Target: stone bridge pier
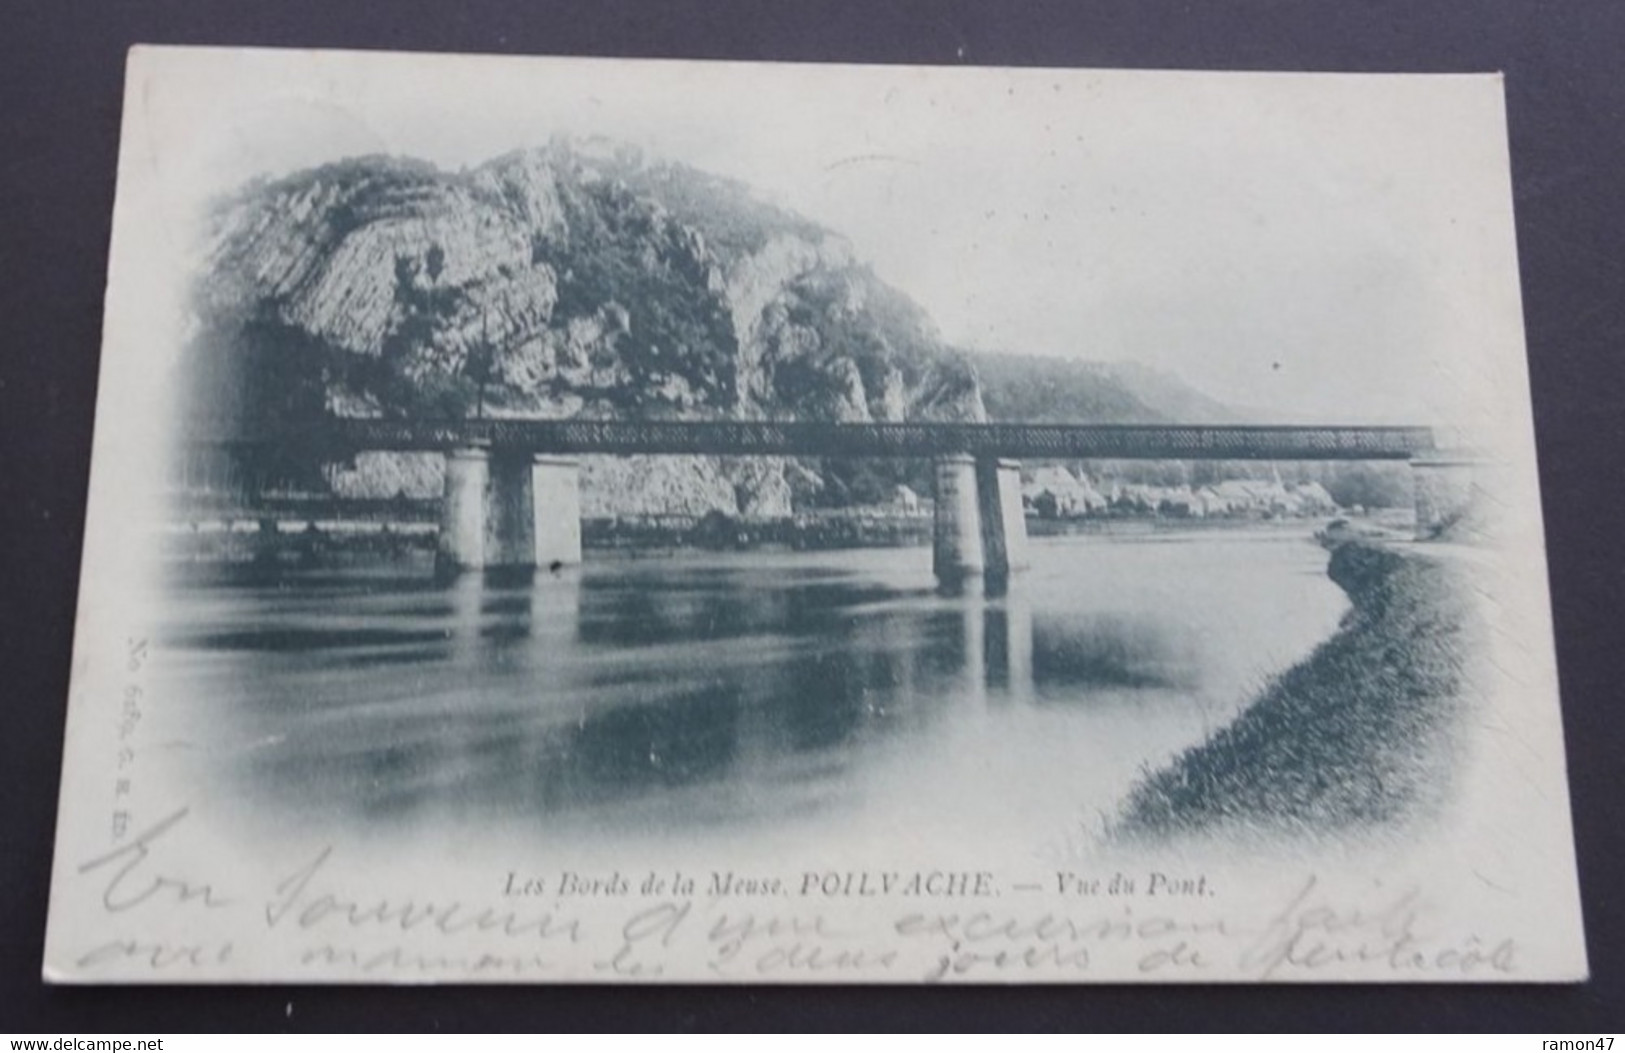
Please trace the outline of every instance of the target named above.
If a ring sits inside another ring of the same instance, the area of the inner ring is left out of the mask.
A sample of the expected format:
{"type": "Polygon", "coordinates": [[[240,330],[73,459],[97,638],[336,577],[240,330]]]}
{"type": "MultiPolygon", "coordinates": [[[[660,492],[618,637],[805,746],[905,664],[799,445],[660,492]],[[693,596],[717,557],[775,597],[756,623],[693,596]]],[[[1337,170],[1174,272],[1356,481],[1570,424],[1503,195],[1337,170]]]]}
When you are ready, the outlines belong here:
{"type": "Polygon", "coordinates": [[[444,490],[437,545],[436,567],[444,571],[567,566],[581,562],[579,467],[575,459],[473,445],[454,448],[445,454],[444,490]]]}
{"type": "Polygon", "coordinates": [[[967,455],[949,455],[936,462],[933,567],[940,584],[954,589],[979,576],[995,587],[1005,584],[1012,573],[1027,568],[1027,533],[1022,505],[1018,462],[1000,458],[975,459],[967,455]]]}

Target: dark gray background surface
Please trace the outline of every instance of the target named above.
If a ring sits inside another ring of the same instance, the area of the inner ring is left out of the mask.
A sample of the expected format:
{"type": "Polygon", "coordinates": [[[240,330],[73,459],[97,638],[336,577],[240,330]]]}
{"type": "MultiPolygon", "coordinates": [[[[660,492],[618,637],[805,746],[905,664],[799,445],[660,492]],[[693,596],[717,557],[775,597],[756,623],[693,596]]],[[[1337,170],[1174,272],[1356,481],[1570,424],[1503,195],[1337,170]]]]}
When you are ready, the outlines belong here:
{"type": "Polygon", "coordinates": [[[0,1031],[441,1030],[826,1028],[1166,1030],[1497,1030],[1604,1033],[1625,1020],[1625,481],[1625,4],[1612,0],[1080,0],[1076,2],[815,0],[525,3],[520,0],[281,0],[260,4],[29,0],[0,7],[0,453],[0,891],[0,1031]],[[375,988],[53,989],[38,980],[83,524],[125,49],[135,42],[887,63],[1373,71],[1506,71],[1521,265],[1579,856],[1593,981],[1581,986],[853,989],[561,988],[375,988]]]}

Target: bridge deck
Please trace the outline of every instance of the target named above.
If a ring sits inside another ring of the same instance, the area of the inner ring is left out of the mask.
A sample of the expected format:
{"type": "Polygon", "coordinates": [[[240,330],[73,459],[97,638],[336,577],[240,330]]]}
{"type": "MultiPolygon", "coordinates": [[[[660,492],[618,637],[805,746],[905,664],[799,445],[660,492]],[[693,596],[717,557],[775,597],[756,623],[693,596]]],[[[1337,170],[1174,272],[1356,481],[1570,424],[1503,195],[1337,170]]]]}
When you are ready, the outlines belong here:
{"type": "Polygon", "coordinates": [[[1288,460],[1405,459],[1434,449],[1432,431],[1426,427],[1194,425],[1133,425],[894,423],[843,424],[820,422],[529,420],[402,421],[353,418],[330,418],[261,431],[200,427],[189,429],[187,441],[200,446],[263,447],[346,455],[362,451],[427,451],[478,445],[544,454],[680,454],[930,458],[959,452],[977,457],[1288,460]]]}

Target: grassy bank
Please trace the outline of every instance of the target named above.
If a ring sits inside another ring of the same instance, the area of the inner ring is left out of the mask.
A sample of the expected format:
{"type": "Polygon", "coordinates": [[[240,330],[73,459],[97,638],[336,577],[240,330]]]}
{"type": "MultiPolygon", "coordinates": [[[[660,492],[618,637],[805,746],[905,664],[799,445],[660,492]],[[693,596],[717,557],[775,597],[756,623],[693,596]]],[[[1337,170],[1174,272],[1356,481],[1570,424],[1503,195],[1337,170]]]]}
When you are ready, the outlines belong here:
{"type": "Polygon", "coordinates": [[[1138,784],[1127,799],[1113,832],[1126,838],[1157,837],[1230,828],[1320,833],[1390,822],[1418,815],[1437,805],[1449,790],[1463,702],[1463,668],[1474,627],[1470,599],[1457,567],[1442,559],[1353,541],[1334,549],[1328,571],[1353,604],[1339,631],[1303,661],[1272,681],[1237,719],[1138,784]]]}

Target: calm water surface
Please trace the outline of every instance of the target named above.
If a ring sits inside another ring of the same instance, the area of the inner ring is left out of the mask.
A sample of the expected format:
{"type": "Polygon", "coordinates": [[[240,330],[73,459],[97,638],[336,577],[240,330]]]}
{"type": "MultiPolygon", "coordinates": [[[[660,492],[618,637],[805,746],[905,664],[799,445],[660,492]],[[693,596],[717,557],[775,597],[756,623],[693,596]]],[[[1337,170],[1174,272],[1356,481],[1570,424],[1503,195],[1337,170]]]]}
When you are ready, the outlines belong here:
{"type": "Polygon", "coordinates": [[[157,668],[166,735],[198,790],[238,808],[245,822],[365,833],[470,828],[568,839],[842,837],[950,836],[969,828],[1000,830],[1020,845],[1093,823],[1113,809],[1137,776],[1229,720],[1259,686],[1331,633],[1347,602],[1324,574],[1326,555],[1303,535],[1230,532],[1129,538],[1077,537],[1034,541],[1032,568],[1004,598],[943,597],[933,589],[929,550],[712,554],[593,561],[569,574],[503,584],[473,577],[437,586],[418,568],[313,573],[179,586],[169,603],[157,668]]]}

